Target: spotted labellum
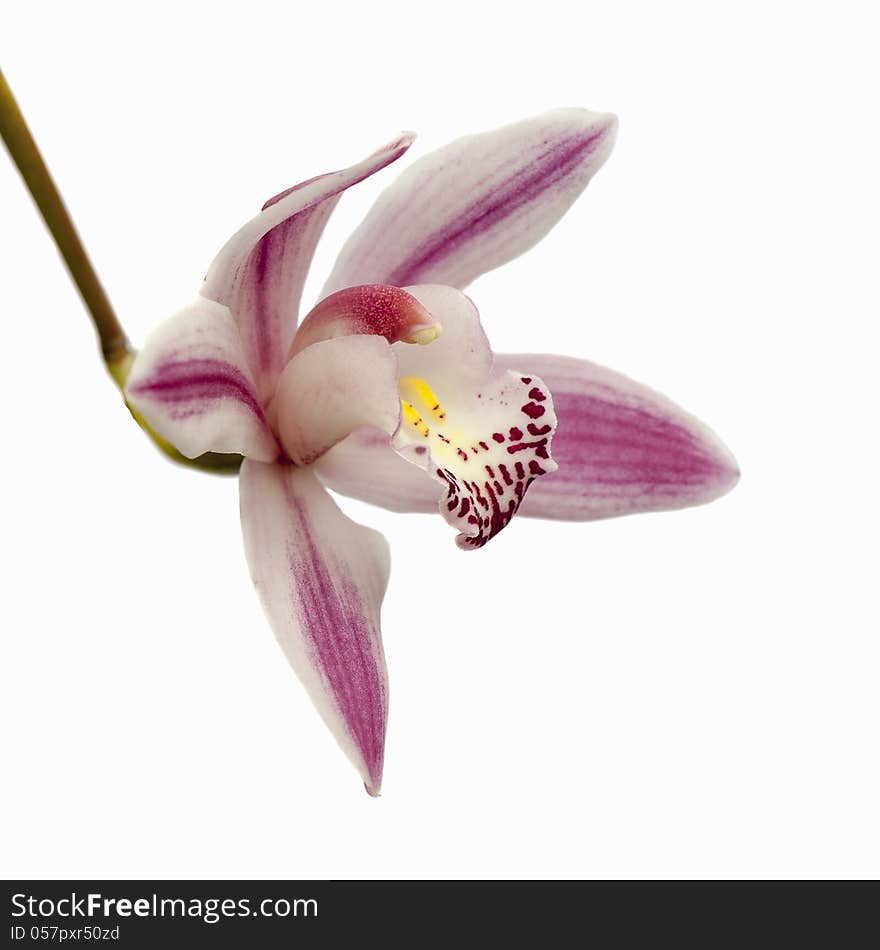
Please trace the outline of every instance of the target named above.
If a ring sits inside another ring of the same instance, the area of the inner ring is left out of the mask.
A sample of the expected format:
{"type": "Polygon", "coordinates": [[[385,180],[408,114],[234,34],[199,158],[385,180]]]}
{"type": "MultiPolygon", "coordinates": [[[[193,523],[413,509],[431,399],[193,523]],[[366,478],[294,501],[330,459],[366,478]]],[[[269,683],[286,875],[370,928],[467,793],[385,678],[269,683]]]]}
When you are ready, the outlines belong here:
{"type": "Polygon", "coordinates": [[[613,116],[572,109],[555,111],[495,131],[463,138],[415,162],[382,194],[343,248],[319,300],[298,325],[303,284],[324,225],[343,192],[404,156],[413,138],[405,134],[350,168],[312,178],[276,196],[228,241],[211,266],[197,298],[154,332],[130,369],[126,398],[155,431],[190,459],[208,452],[241,454],[241,519],[250,574],[281,647],[335,737],[374,796],[381,788],[389,686],[380,633],[380,610],[389,574],[389,548],[381,535],[346,518],[327,489],[403,512],[439,512],[457,532],[457,544],[466,551],[482,548],[518,515],[578,521],[704,503],[726,492],[739,477],[734,459],[710,430],[668,400],[619,374],[570,356],[493,354],[474,303],[462,291],[473,279],[521,254],[543,237],[572,204],[611,152],[616,126],[613,116]]]}

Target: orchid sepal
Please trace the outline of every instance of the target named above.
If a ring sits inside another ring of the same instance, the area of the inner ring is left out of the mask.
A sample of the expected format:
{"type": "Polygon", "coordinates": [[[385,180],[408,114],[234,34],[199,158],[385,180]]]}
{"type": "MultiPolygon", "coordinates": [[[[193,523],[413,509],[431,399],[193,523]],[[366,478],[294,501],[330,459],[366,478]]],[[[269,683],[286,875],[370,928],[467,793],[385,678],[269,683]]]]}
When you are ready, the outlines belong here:
{"type": "Polygon", "coordinates": [[[328,294],[348,285],[370,283],[405,285],[436,283],[463,289],[478,276],[519,256],[540,240],[564,214],[610,155],[616,135],[616,116],[579,109],[558,109],[488,132],[467,136],[419,159],[386,189],[344,246],[322,293],[328,294]]]}
{"type": "Polygon", "coordinates": [[[381,788],[388,703],[387,671],[381,642],[380,611],[388,581],[390,560],[387,542],[379,533],[348,520],[310,470],[288,464],[268,464],[245,460],[241,473],[241,517],[246,555],[252,578],[271,626],[287,658],[331,732],[360,775],[369,794],[377,797],[381,788]]]}

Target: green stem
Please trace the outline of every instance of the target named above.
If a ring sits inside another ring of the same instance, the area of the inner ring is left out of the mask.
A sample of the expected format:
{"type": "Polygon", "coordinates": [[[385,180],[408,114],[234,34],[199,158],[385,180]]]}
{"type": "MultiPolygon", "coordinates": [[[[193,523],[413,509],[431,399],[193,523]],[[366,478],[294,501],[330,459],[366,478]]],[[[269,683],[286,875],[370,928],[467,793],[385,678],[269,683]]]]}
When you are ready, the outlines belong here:
{"type": "MultiPolygon", "coordinates": [[[[121,392],[124,387],[135,354],[81,241],[75,227],[9,86],[0,69],[0,132],[9,152],[37,206],[80,294],[98,334],[104,363],[121,392]]],[[[208,453],[194,460],[185,458],[173,446],[152,430],[130,405],[132,416],[164,453],[175,462],[208,471],[221,473],[237,471],[241,461],[241,456],[208,453]]]]}
{"type": "Polygon", "coordinates": [[[99,337],[104,361],[117,383],[121,385],[118,376],[125,362],[129,362],[133,351],[83,246],[73,223],[6,80],[0,70],[0,131],[10,153],[47,226],[91,316],[99,337]]]}

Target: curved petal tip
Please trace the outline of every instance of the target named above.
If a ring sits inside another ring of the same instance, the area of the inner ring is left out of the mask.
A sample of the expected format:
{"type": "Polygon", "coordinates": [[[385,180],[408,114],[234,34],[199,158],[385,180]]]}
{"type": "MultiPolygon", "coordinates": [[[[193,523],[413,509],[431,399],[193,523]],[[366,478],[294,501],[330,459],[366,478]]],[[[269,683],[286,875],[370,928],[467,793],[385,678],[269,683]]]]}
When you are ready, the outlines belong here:
{"type": "Polygon", "coordinates": [[[412,145],[416,138],[415,131],[405,130],[399,133],[396,137],[375,151],[374,155],[380,155],[387,153],[401,151],[405,151],[412,145]]]}
{"type": "Polygon", "coordinates": [[[702,495],[696,503],[706,503],[716,500],[731,491],[740,480],[741,472],[738,464],[733,454],[721,440],[710,430],[706,428],[703,434],[703,449],[707,458],[712,460],[714,464],[714,470],[710,476],[706,478],[702,495]]]}

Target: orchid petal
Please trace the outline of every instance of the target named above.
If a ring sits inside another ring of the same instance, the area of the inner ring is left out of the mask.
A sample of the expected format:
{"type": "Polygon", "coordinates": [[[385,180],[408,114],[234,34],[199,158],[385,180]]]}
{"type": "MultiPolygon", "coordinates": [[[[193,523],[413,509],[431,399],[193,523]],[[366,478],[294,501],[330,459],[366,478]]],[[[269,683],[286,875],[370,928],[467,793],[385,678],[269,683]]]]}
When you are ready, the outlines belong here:
{"type": "Polygon", "coordinates": [[[420,159],[387,188],[344,247],[324,290],[324,295],[354,284],[377,283],[403,285],[431,282],[463,288],[481,274],[509,261],[535,245],[560,219],[610,154],[616,131],[615,117],[574,108],[550,112],[491,132],[460,139],[420,159]]]}
{"type": "Polygon", "coordinates": [[[590,520],[639,512],[679,508],[709,502],[730,490],[740,475],[733,456],[710,429],[662,395],[615,372],[583,360],[557,355],[497,355],[497,364],[511,368],[525,366],[539,374],[551,388],[559,421],[553,444],[553,454],[560,467],[556,473],[533,486],[521,512],[527,516],[573,520],[590,520]]]}
{"type": "Polygon", "coordinates": [[[357,524],[344,515],[310,471],[288,465],[245,461],[241,470],[241,514],[245,548],[251,575],[270,623],[282,649],[331,732],[362,777],[369,794],[380,794],[388,704],[387,674],[380,636],[380,609],[389,577],[389,555],[386,540],[377,532],[357,524]]]}
{"type": "Polygon", "coordinates": [[[194,458],[206,452],[235,453],[269,462],[278,456],[279,448],[266,420],[242,347],[235,321],[228,309],[214,302],[200,297],[186,308],[159,326],[151,335],[133,363],[126,385],[127,400],[144,418],[151,427],[187,457],[194,458]]]}
{"type": "Polygon", "coordinates": [[[398,384],[402,403],[402,422],[391,443],[397,452],[432,476],[441,485],[440,512],[460,533],[455,541],[465,550],[481,547],[511,521],[532,481],[556,470],[549,452],[556,420],[548,389],[537,375],[493,367],[492,355],[473,304],[461,292],[449,287],[427,285],[407,288],[443,326],[441,337],[425,347],[415,347],[396,344],[401,377],[398,384]]]}
{"type": "Polygon", "coordinates": [[[299,464],[309,464],[357,428],[368,425],[378,426],[391,435],[397,428],[400,417],[400,404],[397,386],[397,360],[386,340],[380,336],[354,335],[317,342],[307,347],[292,358],[281,375],[273,408],[277,411],[278,429],[282,444],[290,459],[299,464]]]}
{"type": "Polygon", "coordinates": [[[407,461],[391,448],[389,433],[376,428],[366,427],[357,430],[333,447],[315,462],[315,470],[323,482],[336,492],[397,512],[437,513],[438,508],[437,482],[424,469],[407,461]]]}
{"type": "Polygon", "coordinates": [[[261,213],[246,224],[227,242],[210,267],[201,291],[202,295],[230,307],[238,322],[249,364],[263,402],[270,398],[285,361],[296,326],[298,307],[306,275],[316,246],[328,217],[344,190],[370,176],[403,155],[413,140],[412,134],[403,134],[363,161],[346,169],[317,177],[293,187],[266,202],[261,213]]]}

